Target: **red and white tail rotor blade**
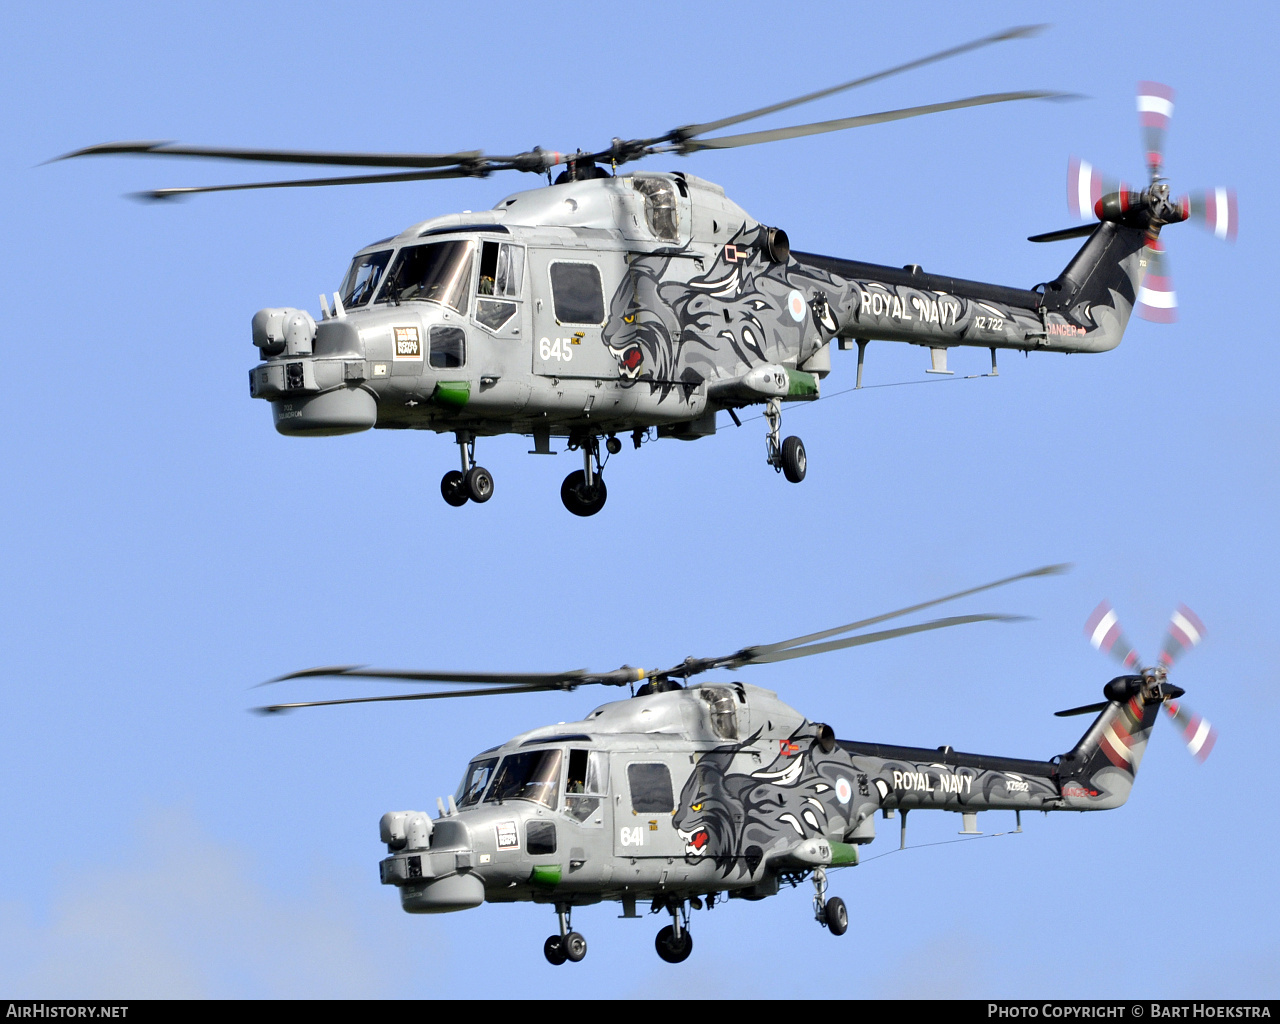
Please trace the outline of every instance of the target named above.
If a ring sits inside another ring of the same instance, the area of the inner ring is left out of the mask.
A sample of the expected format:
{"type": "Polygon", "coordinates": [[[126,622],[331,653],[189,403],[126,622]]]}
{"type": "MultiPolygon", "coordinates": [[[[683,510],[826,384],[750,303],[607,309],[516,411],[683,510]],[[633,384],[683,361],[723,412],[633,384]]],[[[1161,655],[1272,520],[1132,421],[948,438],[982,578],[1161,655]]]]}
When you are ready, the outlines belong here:
{"type": "Polygon", "coordinates": [[[1115,612],[1109,602],[1104,599],[1090,616],[1085,627],[1085,633],[1094,647],[1118,661],[1127,669],[1140,670],[1140,660],[1137,653],[1124,637],[1115,612]]]}
{"type": "Polygon", "coordinates": [[[1173,111],[1174,92],[1171,88],[1160,83],[1145,81],[1138,83],[1137,96],[1137,107],[1142,129],[1146,163],[1152,184],[1163,175],[1163,155],[1165,139],[1173,111]]]}
{"type": "Polygon", "coordinates": [[[1238,207],[1235,189],[1221,188],[1195,191],[1182,199],[1183,209],[1188,219],[1196,222],[1219,238],[1231,242],[1235,242],[1238,226],[1238,207]]]}
{"type": "Polygon", "coordinates": [[[1097,168],[1088,162],[1073,156],[1069,159],[1067,200],[1070,212],[1079,219],[1096,219],[1095,206],[1102,196],[1113,192],[1126,190],[1126,186],[1120,180],[1104,174],[1097,168]]]}
{"type": "Polygon", "coordinates": [[[1201,642],[1205,634],[1204,624],[1193,611],[1184,605],[1179,605],[1172,615],[1167,633],[1159,659],[1159,664],[1168,669],[1183,655],[1201,642]]]}
{"type": "Polygon", "coordinates": [[[1165,702],[1164,707],[1181,733],[1183,740],[1191,754],[1201,763],[1205,761],[1216,743],[1217,733],[1209,722],[1179,702],[1171,700],[1165,702]]]}
{"type": "Polygon", "coordinates": [[[1136,311],[1141,318],[1159,323],[1172,323],[1176,321],[1177,300],[1163,245],[1158,238],[1149,241],[1145,249],[1148,264],[1139,289],[1136,311]]]}

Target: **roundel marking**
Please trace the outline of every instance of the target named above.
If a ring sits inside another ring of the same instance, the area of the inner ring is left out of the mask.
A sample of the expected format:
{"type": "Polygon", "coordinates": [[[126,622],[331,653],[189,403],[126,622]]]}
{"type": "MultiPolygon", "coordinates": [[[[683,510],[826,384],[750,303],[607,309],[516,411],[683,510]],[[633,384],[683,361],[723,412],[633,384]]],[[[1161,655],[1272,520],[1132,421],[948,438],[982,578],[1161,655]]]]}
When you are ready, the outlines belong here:
{"type": "Polygon", "coordinates": [[[803,297],[800,292],[796,290],[792,290],[789,294],[787,299],[788,309],[793,320],[800,322],[804,319],[806,307],[803,297]]]}
{"type": "Polygon", "coordinates": [[[852,796],[852,788],[850,782],[844,776],[837,779],[835,790],[837,798],[841,804],[847,804],[850,800],[852,796]]]}

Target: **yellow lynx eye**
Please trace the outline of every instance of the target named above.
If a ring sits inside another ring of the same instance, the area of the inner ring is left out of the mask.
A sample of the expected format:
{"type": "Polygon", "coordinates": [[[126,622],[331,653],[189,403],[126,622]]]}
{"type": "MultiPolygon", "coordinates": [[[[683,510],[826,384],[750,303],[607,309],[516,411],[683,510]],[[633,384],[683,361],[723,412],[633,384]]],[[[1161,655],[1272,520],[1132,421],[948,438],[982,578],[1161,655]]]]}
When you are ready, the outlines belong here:
{"type": "Polygon", "coordinates": [[[624,316],[624,323],[631,324],[635,322],[635,314],[629,314],[624,316]]]}
{"type": "Polygon", "coordinates": [[[691,805],[690,809],[695,812],[699,812],[702,808],[703,804],[701,803],[691,805]]]}

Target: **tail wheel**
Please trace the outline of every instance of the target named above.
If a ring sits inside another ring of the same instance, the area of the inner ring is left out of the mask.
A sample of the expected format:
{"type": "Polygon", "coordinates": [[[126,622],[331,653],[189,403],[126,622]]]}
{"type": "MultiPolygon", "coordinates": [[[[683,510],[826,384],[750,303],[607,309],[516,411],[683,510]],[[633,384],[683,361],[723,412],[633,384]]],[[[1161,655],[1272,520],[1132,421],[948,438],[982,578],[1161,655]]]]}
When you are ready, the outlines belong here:
{"type": "MultiPolygon", "coordinates": [[[[561,936],[557,935],[549,936],[544,945],[544,955],[550,964],[557,966],[563,964],[569,957],[563,946],[561,936]]],[[[585,940],[584,942],[584,956],[585,954],[585,940]]]]}
{"type": "Polygon", "coordinates": [[[655,938],[655,948],[661,959],[669,963],[680,963],[687,959],[692,952],[693,942],[691,934],[686,930],[682,930],[678,940],[672,926],[668,925],[661,929],[655,938]]]}
{"type": "Polygon", "coordinates": [[[466,495],[473,501],[477,503],[484,503],[492,496],[494,488],[494,482],[490,473],[482,467],[474,466],[467,473],[464,478],[466,495]]]}
{"type": "Polygon", "coordinates": [[[825,903],[825,915],[827,927],[831,934],[838,936],[846,933],[848,926],[848,913],[844,901],[838,897],[833,897],[825,903]]]}
{"type": "Polygon", "coordinates": [[[789,436],[783,441],[781,449],[781,461],[784,475],[789,482],[798,483],[805,479],[807,468],[807,457],[803,443],[798,436],[789,436]]]}
{"type": "Polygon", "coordinates": [[[452,470],[443,475],[441,482],[441,492],[445,502],[454,507],[460,507],[468,502],[469,496],[463,474],[457,470],[452,470]]]}
{"type": "Polygon", "coordinates": [[[585,473],[580,469],[566,476],[561,488],[561,497],[566,509],[577,516],[588,517],[598,513],[603,507],[607,499],[607,489],[602,478],[597,475],[593,485],[587,486],[585,473]]]}

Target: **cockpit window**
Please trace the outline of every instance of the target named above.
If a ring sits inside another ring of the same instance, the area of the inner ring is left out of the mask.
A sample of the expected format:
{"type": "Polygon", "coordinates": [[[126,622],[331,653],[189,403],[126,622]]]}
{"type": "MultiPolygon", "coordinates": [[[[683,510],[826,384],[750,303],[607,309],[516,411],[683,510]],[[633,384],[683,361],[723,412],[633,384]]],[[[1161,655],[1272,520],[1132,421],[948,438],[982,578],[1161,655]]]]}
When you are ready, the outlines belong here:
{"type": "Polygon", "coordinates": [[[375,303],[397,303],[412,300],[424,300],[438,302],[465,314],[468,307],[473,249],[475,244],[470,240],[456,240],[404,247],[398,252],[375,303]]]}
{"type": "Polygon", "coordinates": [[[474,761],[469,765],[455,797],[456,803],[460,808],[472,806],[479,802],[498,762],[498,757],[474,761]]]}
{"type": "Polygon", "coordinates": [[[645,197],[645,212],[648,226],[653,235],[660,239],[674,241],[678,239],[678,211],[675,198],[675,191],[670,181],[663,178],[637,176],[632,179],[633,187],[645,197]]]}
{"type": "Polygon", "coordinates": [[[376,291],[393,250],[389,249],[356,257],[352,263],[340,289],[341,301],[346,309],[366,304],[376,291]]]}
{"type": "Polygon", "coordinates": [[[562,751],[555,749],[523,752],[508,755],[502,761],[485,798],[486,803],[499,803],[511,799],[529,800],[555,810],[558,801],[562,751]]]}

